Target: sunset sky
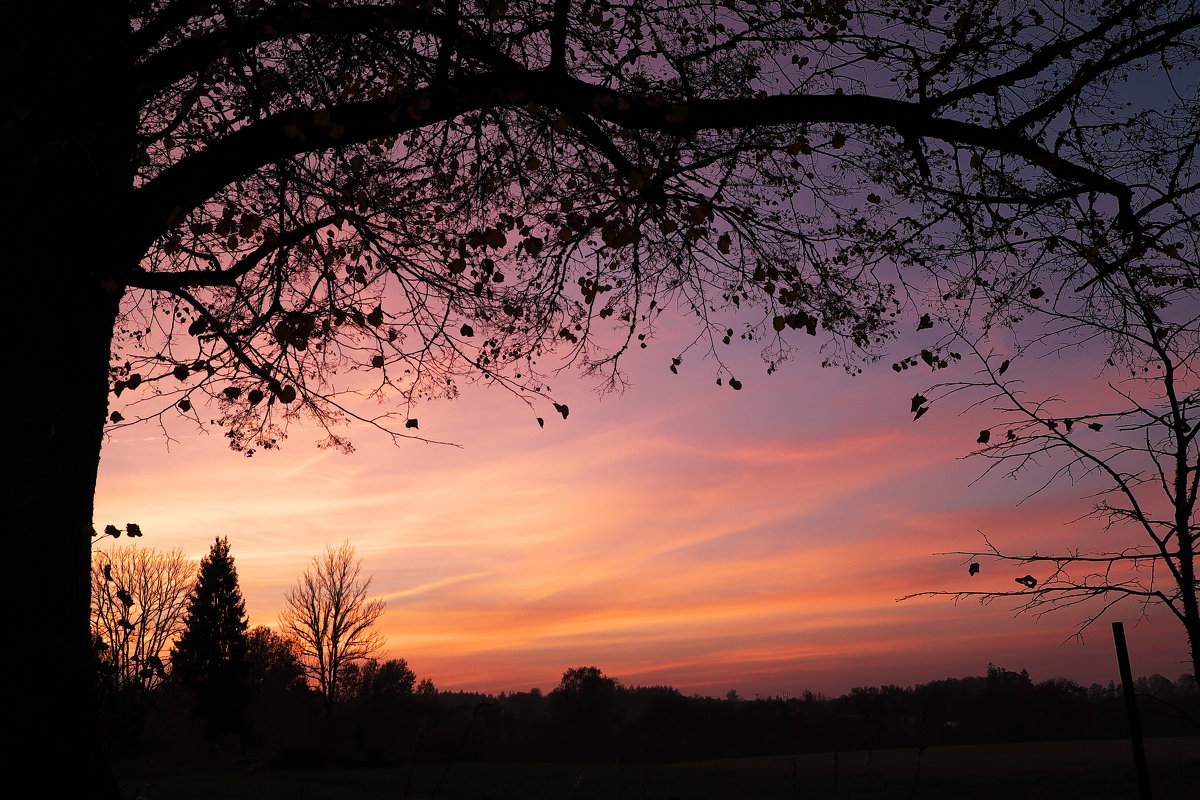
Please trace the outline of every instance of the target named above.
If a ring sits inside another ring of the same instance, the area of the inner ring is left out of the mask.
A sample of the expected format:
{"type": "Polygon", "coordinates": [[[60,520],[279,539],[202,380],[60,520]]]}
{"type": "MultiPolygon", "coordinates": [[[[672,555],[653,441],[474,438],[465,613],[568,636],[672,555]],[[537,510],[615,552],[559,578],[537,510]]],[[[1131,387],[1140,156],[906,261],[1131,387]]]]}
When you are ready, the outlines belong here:
{"type": "MultiPolygon", "coordinates": [[[[152,426],[119,430],[104,448],[96,511],[97,524],[139,522],[144,545],[203,556],[214,536],[229,536],[252,624],[275,624],[283,593],[325,544],[350,540],[374,577],[373,592],[387,601],[385,657],[405,657],[414,670],[444,689],[506,691],[553,687],[567,667],[594,664],[626,684],[671,684],[690,694],[842,693],[854,686],[983,674],[988,663],[1030,671],[1035,681],[1062,675],[1086,683],[1117,678],[1109,620],[1125,619],[1135,674],[1188,672],[1182,627],[1160,608],[1141,620],[1131,604],[1069,642],[1079,615],[1071,610],[1044,618],[1014,617],[1009,605],[896,598],[926,589],[1007,588],[1027,569],[990,566],[971,579],[961,557],[931,554],[981,546],[980,532],[1009,549],[1050,551],[1095,540],[1096,523],[1076,520],[1087,508],[1084,486],[1059,485],[1019,505],[1035,484],[989,477],[973,483],[986,465],[967,456],[989,414],[948,400],[914,423],[908,399],[935,379],[927,371],[892,372],[887,360],[857,377],[819,368],[816,346],[768,378],[754,343],[734,343],[729,360],[745,389],[716,386],[714,364],[688,357],[677,376],[667,371],[681,332],[668,330],[629,364],[632,386],[623,395],[600,397],[587,379],[564,374],[553,389],[572,411],[565,421],[546,408],[536,414],[502,391],[474,388],[457,401],[431,403],[418,409],[421,433],[462,447],[390,442],[369,428],[351,431],[358,452],[347,456],[314,448],[315,432],[294,428],[282,451],[246,458],[228,451],[220,431],[171,427],[171,444],[152,426]]],[[[1031,390],[1048,385],[1065,394],[1105,391],[1092,361],[1080,357],[1015,365],[1031,390]]]]}

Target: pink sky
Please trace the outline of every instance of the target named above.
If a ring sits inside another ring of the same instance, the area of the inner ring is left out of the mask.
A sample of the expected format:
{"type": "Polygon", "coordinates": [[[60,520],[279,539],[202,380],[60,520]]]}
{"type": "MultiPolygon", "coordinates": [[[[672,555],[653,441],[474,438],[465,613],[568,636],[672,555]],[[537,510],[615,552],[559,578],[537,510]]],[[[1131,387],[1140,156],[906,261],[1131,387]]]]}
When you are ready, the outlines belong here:
{"type": "MultiPolygon", "coordinates": [[[[557,399],[571,406],[569,420],[543,410],[544,430],[525,406],[500,391],[468,390],[460,400],[427,404],[418,411],[422,434],[462,444],[462,448],[406,443],[397,448],[369,429],[351,431],[358,451],[348,456],[315,449],[313,432],[294,429],[283,450],[246,459],[227,450],[221,432],[173,428],[170,452],[156,428],[120,429],[103,450],[96,523],[140,523],[145,547],[180,548],[199,559],[218,534],[230,538],[252,624],[274,624],[284,591],[326,544],[351,540],[389,609],[383,621],[388,657],[405,657],[416,672],[444,688],[496,691],[554,687],[565,668],[593,664],[628,684],[671,684],[691,694],[842,692],[856,685],[917,682],[984,672],[988,663],[1030,671],[1036,681],[1061,675],[1086,683],[1117,678],[1108,620],[1125,619],[1136,674],[1186,672],[1183,630],[1163,609],[1138,622],[1136,606],[1119,609],[1080,640],[1068,640],[1079,617],[1070,611],[1040,619],[1013,616],[1008,606],[920,599],[896,603],[903,594],[939,588],[1011,588],[1020,570],[986,569],[970,580],[961,559],[930,554],[978,547],[980,530],[998,544],[1051,549],[1084,544],[1097,534],[1089,521],[1067,524],[1085,510],[1082,487],[1060,486],[1018,507],[1032,485],[990,477],[971,485],[986,465],[965,459],[988,416],[949,401],[914,424],[908,399],[933,381],[928,371],[892,372],[884,362],[856,378],[818,367],[815,349],[768,378],[752,343],[730,350],[743,391],[716,386],[714,366],[691,356],[676,377],[666,369],[673,352],[669,334],[629,363],[633,385],[623,396],[599,398],[586,380],[567,375],[556,382],[557,399]]],[[[1055,387],[1099,388],[1084,362],[1027,364],[1031,382],[1053,378],[1055,387]]]]}

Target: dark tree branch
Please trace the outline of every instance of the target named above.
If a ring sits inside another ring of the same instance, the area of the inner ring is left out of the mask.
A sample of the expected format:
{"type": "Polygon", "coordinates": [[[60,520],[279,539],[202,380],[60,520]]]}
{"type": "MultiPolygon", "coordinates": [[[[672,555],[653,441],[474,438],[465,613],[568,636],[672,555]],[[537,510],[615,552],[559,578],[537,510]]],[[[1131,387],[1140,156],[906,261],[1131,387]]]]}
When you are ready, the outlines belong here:
{"type": "Polygon", "coordinates": [[[555,0],[554,14],[550,30],[550,60],[549,67],[552,72],[566,74],[566,61],[568,21],[571,8],[571,0],[555,0]]]}
{"type": "MultiPolygon", "coordinates": [[[[1021,131],[1035,122],[1049,118],[1063,110],[1072,99],[1077,97],[1080,89],[1100,76],[1152,54],[1161,52],[1177,34],[1193,29],[1200,21],[1200,16],[1193,15],[1168,24],[1161,25],[1140,34],[1131,41],[1123,41],[1112,49],[1120,50],[1109,58],[1092,63],[1083,63],[1074,78],[1049,98],[1006,123],[1003,128],[1014,132],[1021,131]]],[[[1126,11],[1136,8],[1134,3],[1126,11]]]]}
{"type": "Polygon", "coordinates": [[[686,105],[663,102],[660,98],[628,96],[578,80],[542,72],[496,72],[456,79],[448,91],[421,90],[395,94],[392,98],[340,104],[325,109],[280,111],[229,134],[201,152],[184,159],[135,192],[134,205],[144,223],[137,240],[145,246],[222,187],[270,163],[299,155],[378,139],[449,120],[461,114],[491,106],[511,106],[531,100],[584,117],[595,115],[629,129],[661,131],[687,139],[701,132],[822,123],[844,123],[894,129],[904,137],[932,138],[1023,157],[1063,181],[1076,184],[1081,192],[1101,192],[1113,196],[1120,206],[1119,219],[1133,227],[1130,188],[1111,178],[1057,156],[1021,136],[970,123],[928,116],[919,104],[865,95],[790,95],[730,100],[696,100],[686,105]]]}
{"type": "Polygon", "coordinates": [[[134,203],[143,222],[138,239],[144,248],[225,185],[247,176],[262,166],[305,153],[333,149],[384,138],[450,119],[469,110],[483,109],[500,98],[498,93],[505,83],[502,76],[488,75],[482,78],[456,81],[454,91],[439,93],[427,90],[394,94],[392,98],[342,104],[319,110],[296,109],[278,112],[244,127],[179,162],[136,191],[134,203]]]}
{"type": "Polygon", "coordinates": [[[157,44],[169,33],[183,26],[192,19],[209,14],[214,4],[209,0],[174,0],[155,12],[153,16],[145,20],[142,25],[131,33],[130,42],[135,53],[144,54],[157,44]]]}
{"type": "Polygon", "coordinates": [[[445,9],[447,33],[442,34],[439,44],[436,65],[435,76],[433,84],[440,88],[445,86],[449,78],[451,63],[458,43],[460,19],[459,10],[459,0],[449,0],[445,9]]]}
{"type": "Polygon", "coordinates": [[[265,242],[239,259],[229,267],[210,270],[187,270],[175,272],[150,272],[140,267],[134,270],[127,282],[130,287],[172,292],[187,288],[225,286],[236,286],[238,281],[258,266],[269,256],[283,248],[296,244],[338,220],[337,215],[329,215],[277,234],[272,241],[265,242]]]}
{"type": "MultiPolygon", "coordinates": [[[[1131,3],[1095,26],[1074,37],[1067,39],[1055,39],[1037,50],[1025,60],[1015,67],[931,98],[929,104],[935,107],[944,107],[963,99],[993,92],[1004,87],[1015,86],[1018,82],[1035,77],[1058,59],[1069,59],[1073,51],[1084,45],[1102,39],[1119,25],[1137,18],[1142,10],[1137,3],[1131,3]]],[[[1186,31],[1189,26],[1177,24],[1165,26],[1174,32],[1186,31]]]]}
{"type": "Polygon", "coordinates": [[[231,21],[195,36],[147,58],[135,67],[135,83],[141,95],[148,96],[189,74],[205,70],[213,62],[227,57],[232,50],[246,52],[257,46],[288,36],[309,35],[353,34],[369,32],[385,33],[403,30],[424,33],[452,41],[455,29],[444,18],[413,10],[411,6],[390,5],[331,8],[322,5],[306,4],[302,6],[271,6],[237,24],[235,30],[231,21]]]}

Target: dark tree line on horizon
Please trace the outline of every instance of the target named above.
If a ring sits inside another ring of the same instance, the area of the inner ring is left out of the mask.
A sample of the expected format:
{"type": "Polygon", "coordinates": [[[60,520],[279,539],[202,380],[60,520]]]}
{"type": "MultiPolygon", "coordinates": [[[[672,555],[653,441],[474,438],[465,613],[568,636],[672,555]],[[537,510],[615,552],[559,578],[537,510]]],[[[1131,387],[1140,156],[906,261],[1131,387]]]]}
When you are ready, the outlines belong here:
{"type": "MultiPolygon", "coordinates": [[[[723,698],[687,695],[669,686],[626,686],[594,667],[569,668],[554,690],[492,694],[436,690],[429,678],[418,683],[403,659],[364,662],[345,671],[343,697],[329,717],[318,694],[308,688],[284,649],[261,647],[273,634],[265,627],[252,631],[260,649],[251,648],[252,685],[246,695],[241,728],[214,737],[188,709],[193,696],[168,681],[137,698],[113,698],[104,720],[120,762],[133,771],[144,758],[160,765],[254,763],[270,767],[401,765],[414,761],[542,761],[652,763],[819,752],[1124,737],[1128,733],[1119,689],[1112,684],[1084,686],[1062,677],[1035,682],[1026,671],[1014,672],[989,664],[985,675],[942,679],[907,687],[887,685],[857,687],[837,698],[808,692],[789,697],[743,698],[731,691],[723,698]]],[[[1144,728],[1148,736],[1195,735],[1200,728],[1200,695],[1190,674],[1175,681],[1157,674],[1135,680],[1144,728]]]]}
{"type": "MultiPolygon", "coordinates": [[[[1026,671],[1014,672],[989,664],[986,676],[937,680],[909,687],[890,685],[856,687],[838,698],[805,692],[793,698],[742,698],[733,689],[723,698],[688,696],[669,686],[627,686],[593,666],[567,669],[554,690],[491,694],[438,690],[428,676],[419,681],[404,659],[371,657],[380,640],[367,622],[356,642],[372,646],[345,650],[342,659],[316,659],[311,627],[250,627],[228,538],[217,538],[201,561],[182,607],[176,598],[185,560],[177,553],[132,546],[97,553],[97,596],[116,595],[117,603],[98,602],[93,609],[105,738],[118,762],[135,771],[139,763],[183,764],[216,757],[217,764],[239,761],[300,768],[336,764],[395,764],[416,759],[454,760],[662,762],[823,751],[1123,736],[1125,724],[1115,685],[1085,687],[1063,677],[1034,682],[1026,671]],[[104,637],[133,626],[127,618],[160,620],[160,651],[151,652],[104,637]],[[124,625],[101,624],[119,604],[124,625]]],[[[1191,674],[1173,681],[1157,674],[1136,682],[1149,735],[1195,734],[1200,728],[1200,693],[1191,674]]],[[[348,541],[319,555],[296,586],[309,586],[310,606],[334,600],[346,609],[367,608],[367,578],[348,541]],[[316,581],[320,564],[339,566],[340,581],[316,581]],[[352,590],[333,593],[334,584],[352,590]]]]}

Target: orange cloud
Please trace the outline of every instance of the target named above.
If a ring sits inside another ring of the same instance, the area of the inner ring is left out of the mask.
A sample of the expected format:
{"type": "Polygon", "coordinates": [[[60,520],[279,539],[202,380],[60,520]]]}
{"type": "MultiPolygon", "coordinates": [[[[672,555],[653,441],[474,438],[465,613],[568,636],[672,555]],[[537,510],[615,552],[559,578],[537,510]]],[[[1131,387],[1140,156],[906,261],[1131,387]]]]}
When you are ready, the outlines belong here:
{"type": "MultiPolygon", "coordinates": [[[[981,673],[989,660],[1046,677],[1071,670],[1082,679],[1113,673],[1101,629],[1099,648],[1065,644],[1076,618],[1014,619],[1007,607],[896,598],[925,589],[1010,585],[1012,577],[990,567],[971,579],[957,557],[932,557],[934,552],[977,549],[981,531],[1003,547],[1048,549],[1083,542],[1096,534],[1085,525],[1063,525],[1085,510],[1078,487],[1061,487],[1018,507],[1029,485],[988,479],[972,485],[984,465],[958,459],[972,449],[980,422],[934,412],[914,425],[906,404],[929,375],[860,378],[800,369],[755,381],[753,357],[734,364],[746,384],[742,393],[710,385],[703,366],[689,363],[679,376],[642,369],[632,393],[610,404],[570,387],[558,398],[573,409],[567,421],[549,417],[541,430],[524,407],[481,391],[421,410],[421,430],[464,443],[463,449],[410,444],[394,449],[366,430],[353,431],[359,451],[351,456],[309,450],[299,435],[283,452],[244,459],[225,452],[220,435],[182,437],[169,454],[160,443],[123,434],[105,447],[96,521],[141,523],[147,545],[203,555],[214,536],[229,535],[253,624],[273,623],[284,591],[325,543],[350,539],[390,609],[384,619],[389,651],[445,687],[496,690],[552,686],[568,666],[594,664],[630,683],[670,683],[690,691],[844,691],[852,684],[925,681],[952,672],[981,673]]],[[[1138,670],[1170,672],[1183,652],[1181,634],[1161,615],[1132,633],[1150,657],[1138,670]]]]}

